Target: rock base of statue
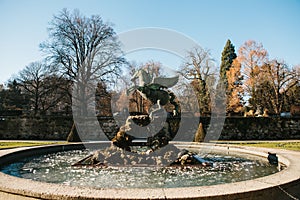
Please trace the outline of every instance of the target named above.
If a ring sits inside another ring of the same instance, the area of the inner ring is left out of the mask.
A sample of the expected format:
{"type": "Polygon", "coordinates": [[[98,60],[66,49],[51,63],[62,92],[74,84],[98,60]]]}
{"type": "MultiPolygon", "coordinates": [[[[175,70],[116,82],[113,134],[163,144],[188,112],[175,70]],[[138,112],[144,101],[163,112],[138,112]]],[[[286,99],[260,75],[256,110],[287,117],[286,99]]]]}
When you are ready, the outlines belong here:
{"type": "Polygon", "coordinates": [[[114,145],[107,148],[102,150],[98,150],[92,154],[72,165],[75,166],[80,166],[103,167],[108,167],[131,166],[164,166],[168,165],[174,161],[176,155],[178,154],[179,150],[175,147],[173,145],[169,145],[166,147],[151,153],[151,154],[145,152],[138,154],[129,152],[114,145]]]}
{"type": "Polygon", "coordinates": [[[137,166],[144,167],[149,167],[153,166],[158,167],[212,167],[213,163],[202,158],[197,154],[184,149],[180,151],[179,149],[171,144],[166,147],[158,150],[150,154],[146,153],[136,154],[130,153],[123,149],[119,148],[114,145],[102,150],[98,150],[92,154],[77,162],[71,166],[78,167],[98,167],[102,168],[111,167],[137,166]]]}
{"type": "Polygon", "coordinates": [[[195,153],[193,152],[191,152],[185,149],[184,149],[178,154],[178,158],[175,161],[170,164],[170,166],[196,166],[211,167],[213,166],[213,162],[207,160],[201,157],[195,153]]]}

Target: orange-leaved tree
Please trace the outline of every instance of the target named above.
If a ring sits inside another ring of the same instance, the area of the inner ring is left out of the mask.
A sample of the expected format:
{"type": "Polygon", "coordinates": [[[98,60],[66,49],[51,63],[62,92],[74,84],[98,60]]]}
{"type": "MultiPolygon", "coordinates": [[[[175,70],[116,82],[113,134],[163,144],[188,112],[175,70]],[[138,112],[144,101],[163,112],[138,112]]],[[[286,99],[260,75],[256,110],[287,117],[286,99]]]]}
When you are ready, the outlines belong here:
{"type": "Polygon", "coordinates": [[[242,86],[241,66],[241,63],[237,60],[239,59],[234,59],[230,68],[226,73],[228,86],[227,89],[227,105],[226,109],[227,113],[240,113],[243,109],[243,96],[244,90],[242,86]]]}
{"type": "Polygon", "coordinates": [[[268,53],[261,43],[257,43],[256,41],[252,40],[248,40],[239,48],[238,55],[238,59],[241,64],[242,68],[243,84],[246,95],[250,97],[249,102],[254,108],[260,105],[256,105],[255,92],[260,83],[260,79],[262,75],[262,67],[268,60],[268,53]]]}

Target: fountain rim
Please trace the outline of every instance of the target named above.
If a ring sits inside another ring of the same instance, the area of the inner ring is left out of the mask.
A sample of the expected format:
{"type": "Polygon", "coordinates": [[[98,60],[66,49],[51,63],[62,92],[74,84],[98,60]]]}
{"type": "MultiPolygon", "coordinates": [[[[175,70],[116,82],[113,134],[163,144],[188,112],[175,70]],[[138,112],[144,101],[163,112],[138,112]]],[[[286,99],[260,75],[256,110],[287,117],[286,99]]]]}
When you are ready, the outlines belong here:
{"type": "MultiPolygon", "coordinates": [[[[280,163],[286,165],[287,168],[274,174],[258,178],[245,181],[222,184],[206,186],[183,187],[173,188],[96,188],[73,186],[35,181],[27,179],[11,176],[0,172],[0,196],[7,195],[18,196],[23,198],[64,199],[95,199],[159,199],[163,198],[170,199],[193,199],[197,198],[230,196],[235,197],[248,193],[248,195],[253,194],[257,192],[270,190],[275,187],[283,186],[296,181],[300,181],[300,163],[296,161],[300,159],[300,152],[287,150],[263,148],[240,146],[236,145],[204,143],[182,142],[170,142],[177,146],[187,148],[212,147],[219,150],[229,150],[236,153],[249,154],[266,158],[267,152],[272,151],[277,153],[280,163]]],[[[97,142],[88,142],[86,143],[79,143],[61,144],[32,147],[25,147],[0,151],[0,163],[5,163],[12,159],[17,160],[25,155],[33,155],[38,152],[42,154],[45,153],[62,151],[77,148],[83,148],[87,145],[97,145],[97,142]]]]}

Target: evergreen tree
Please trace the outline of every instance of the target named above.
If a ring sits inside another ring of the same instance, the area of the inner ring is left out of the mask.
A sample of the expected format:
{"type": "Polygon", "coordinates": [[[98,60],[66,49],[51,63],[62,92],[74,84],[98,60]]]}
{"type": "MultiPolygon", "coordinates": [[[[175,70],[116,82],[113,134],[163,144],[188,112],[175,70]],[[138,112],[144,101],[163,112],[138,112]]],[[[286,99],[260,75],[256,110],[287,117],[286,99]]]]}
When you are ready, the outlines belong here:
{"type": "Polygon", "coordinates": [[[14,81],[8,83],[7,98],[7,108],[10,109],[14,109],[23,107],[21,105],[20,96],[21,98],[21,91],[18,84],[16,80],[12,80],[14,81]]]}
{"type": "Polygon", "coordinates": [[[235,52],[235,48],[234,46],[229,39],[228,39],[222,53],[220,69],[220,80],[225,84],[226,88],[228,87],[227,72],[229,70],[231,66],[233,61],[237,56],[235,52]]]}
{"type": "Polygon", "coordinates": [[[228,39],[222,53],[220,69],[220,77],[217,87],[216,99],[217,105],[219,110],[221,110],[225,107],[228,113],[228,100],[231,93],[231,92],[228,88],[228,80],[227,73],[230,69],[232,66],[233,61],[237,56],[235,52],[235,49],[233,45],[229,39],[228,39]]]}
{"type": "Polygon", "coordinates": [[[0,111],[2,111],[5,113],[12,111],[12,113],[18,113],[13,111],[18,111],[25,110],[28,108],[29,104],[29,98],[23,93],[21,91],[19,84],[16,80],[12,80],[8,82],[7,88],[1,90],[0,93],[0,111]]]}
{"type": "Polygon", "coordinates": [[[28,96],[27,96],[21,92],[21,89],[19,83],[15,80],[13,80],[8,83],[8,88],[6,91],[6,109],[11,110],[22,110],[27,108],[29,103],[29,99],[28,96]]]}

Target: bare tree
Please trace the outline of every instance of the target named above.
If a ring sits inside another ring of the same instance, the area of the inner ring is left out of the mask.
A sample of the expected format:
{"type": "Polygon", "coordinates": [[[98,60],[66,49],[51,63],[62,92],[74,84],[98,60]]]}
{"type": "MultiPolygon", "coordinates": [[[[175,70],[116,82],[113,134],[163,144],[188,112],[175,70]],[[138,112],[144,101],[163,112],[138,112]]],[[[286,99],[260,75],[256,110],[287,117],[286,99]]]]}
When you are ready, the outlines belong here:
{"type": "MultiPolygon", "coordinates": [[[[52,61],[53,64],[59,66],[62,75],[68,79],[73,83],[72,88],[72,107],[73,117],[84,117],[96,115],[96,102],[95,94],[98,83],[107,85],[118,81],[117,77],[120,73],[120,68],[125,62],[122,56],[122,52],[116,34],[110,24],[104,23],[101,17],[97,15],[89,17],[82,16],[76,9],[72,14],[65,9],[58,15],[54,16],[49,28],[49,40],[41,45],[42,50],[49,54],[48,58],[52,61]]],[[[68,139],[77,141],[80,139],[76,135],[75,123],[73,124],[68,139]]],[[[82,131],[88,136],[89,127],[84,127],[88,130],[82,131]]]]}
{"type": "Polygon", "coordinates": [[[210,95],[212,94],[212,90],[210,90],[215,81],[214,76],[216,72],[212,68],[213,60],[210,55],[210,52],[200,47],[197,47],[187,52],[186,62],[181,66],[180,72],[186,79],[191,80],[191,84],[196,92],[199,105],[200,113],[209,113],[211,108],[211,102],[210,95]]]}
{"type": "Polygon", "coordinates": [[[62,98],[63,94],[58,94],[57,91],[58,87],[61,83],[57,81],[54,81],[54,77],[53,72],[51,67],[47,65],[43,62],[33,62],[28,65],[21,71],[19,73],[17,77],[17,81],[19,84],[21,89],[30,97],[31,107],[33,110],[35,115],[40,112],[44,112],[53,107],[57,105],[57,104],[62,98]]]}
{"type": "Polygon", "coordinates": [[[185,78],[181,76],[178,82],[179,83],[174,86],[174,89],[176,92],[177,97],[180,99],[180,104],[182,112],[199,112],[199,105],[197,96],[195,95],[195,91],[191,85],[190,81],[186,80],[185,78]]]}
{"type": "Polygon", "coordinates": [[[291,107],[294,105],[295,106],[300,106],[300,65],[297,65],[292,68],[292,72],[296,75],[294,75],[294,79],[288,84],[289,90],[285,92],[285,100],[286,98],[285,106],[285,110],[287,110],[291,111],[291,107]]]}
{"type": "MultiPolygon", "coordinates": [[[[296,68],[291,70],[284,61],[279,61],[275,59],[265,64],[262,68],[263,70],[261,80],[266,81],[269,83],[271,91],[273,95],[268,95],[270,96],[269,101],[272,108],[271,108],[276,114],[280,114],[284,105],[284,97],[286,94],[291,88],[299,83],[299,74],[297,74],[296,68]]],[[[267,95],[269,91],[264,91],[265,95],[267,95]]]]}
{"type": "Polygon", "coordinates": [[[54,113],[59,113],[70,114],[71,110],[71,103],[70,98],[67,94],[69,93],[71,83],[70,82],[70,81],[54,73],[53,72],[50,76],[46,77],[43,81],[43,88],[46,92],[47,90],[47,95],[43,95],[41,98],[41,108],[43,112],[50,111],[54,113]]]}
{"type": "Polygon", "coordinates": [[[211,57],[209,50],[206,50],[200,47],[195,47],[195,48],[189,51],[187,51],[186,61],[181,68],[181,72],[184,77],[190,80],[198,79],[200,80],[204,80],[206,81],[212,74],[213,76],[215,72],[212,71],[211,62],[212,64],[213,60],[211,57]]]}
{"type": "Polygon", "coordinates": [[[61,73],[76,85],[77,93],[76,98],[82,104],[87,106],[80,106],[79,112],[86,114],[89,101],[95,94],[94,92],[98,82],[108,84],[117,80],[116,77],[120,72],[120,66],[126,62],[122,57],[119,41],[117,41],[117,37],[112,27],[108,23],[104,23],[101,17],[97,15],[94,15],[88,18],[83,16],[76,9],[71,15],[65,8],[59,15],[55,16],[51,23],[49,30],[49,36],[50,40],[42,44],[41,45],[41,49],[49,53],[49,57],[53,63],[61,67],[61,73]]]}
{"type": "Polygon", "coordinates": [[[159,62],[155,61],[151,60],[152,61],[149,61],[143,64],[141,64],[140,68],[141,68],[145,69],[148,74],[150,75],[150,79],[152,80],[154,78],[163,75],[161,74],[162,64],[159,62]]]}

